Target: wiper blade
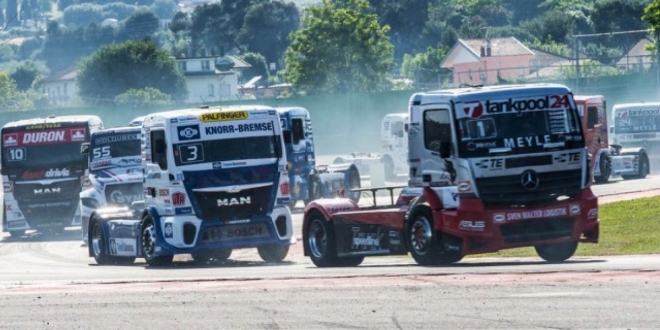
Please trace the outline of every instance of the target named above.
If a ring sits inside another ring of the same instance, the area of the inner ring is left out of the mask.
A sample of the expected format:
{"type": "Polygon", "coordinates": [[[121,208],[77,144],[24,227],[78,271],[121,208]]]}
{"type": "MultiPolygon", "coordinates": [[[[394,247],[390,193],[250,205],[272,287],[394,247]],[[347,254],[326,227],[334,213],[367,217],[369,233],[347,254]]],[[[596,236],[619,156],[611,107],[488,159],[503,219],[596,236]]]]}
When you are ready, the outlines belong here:
{"type": "Polygon", "coordinates": [[[548,149],[561,148],[565,147],[565,142],[555,142],[551,143],[544,143],[543,146],[544,149],[548,149]]]}
{"type": "Polygon", "coordinates": [[[501,148],[490,148],[489,151],[490,154],[495,154],[508,153],[512,151],[512,149],[507,147],[503,147],[501,148]]]}

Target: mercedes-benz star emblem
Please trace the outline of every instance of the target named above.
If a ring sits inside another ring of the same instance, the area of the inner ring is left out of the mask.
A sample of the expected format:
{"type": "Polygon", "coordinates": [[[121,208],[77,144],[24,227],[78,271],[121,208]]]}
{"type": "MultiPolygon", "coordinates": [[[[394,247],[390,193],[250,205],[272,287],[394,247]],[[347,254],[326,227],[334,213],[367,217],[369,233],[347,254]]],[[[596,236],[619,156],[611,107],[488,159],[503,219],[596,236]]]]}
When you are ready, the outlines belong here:
{"type": "Polygon", "coordinates": [[[529,191],[533,191],[537,189],[539,185],[540,181],[538,175],[535,171],[531,170],[526,170],[521,176],[521,184],[523,188],[529,191]]]}

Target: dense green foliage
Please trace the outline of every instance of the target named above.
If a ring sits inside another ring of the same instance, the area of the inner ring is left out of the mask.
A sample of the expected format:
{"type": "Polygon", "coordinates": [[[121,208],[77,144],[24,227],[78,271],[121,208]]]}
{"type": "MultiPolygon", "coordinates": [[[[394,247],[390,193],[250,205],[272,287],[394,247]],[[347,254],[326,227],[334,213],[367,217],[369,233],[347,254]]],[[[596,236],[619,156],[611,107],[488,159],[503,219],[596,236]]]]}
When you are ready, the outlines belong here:
{"type": "Polygon", "coordinates": [[[177,68],[174,59],[166,52],[157,48],[154,42],[144,41],[128,41],[122,44],[106,46],[101,47],[95,54],[83,60],[77,78],[80,97],[87,103],[95,104],[114,103],[116,97],[133,89],[138,90],[149,88],[155,89],[175,100],[181,100],[187,92],[184,78],[177,68]]]}

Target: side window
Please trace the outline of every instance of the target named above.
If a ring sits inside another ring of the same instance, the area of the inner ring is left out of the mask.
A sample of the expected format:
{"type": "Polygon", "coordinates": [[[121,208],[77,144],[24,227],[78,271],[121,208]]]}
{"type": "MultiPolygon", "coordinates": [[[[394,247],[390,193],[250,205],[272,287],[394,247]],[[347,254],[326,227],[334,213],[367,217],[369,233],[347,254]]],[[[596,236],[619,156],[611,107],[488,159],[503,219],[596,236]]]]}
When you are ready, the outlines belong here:
{"type": "Polygon", "coordinates": [[[599,112],[597,107],[588,107],[587,110],[587,129],[593,129],[598,123],[598,114],[599,112]]]}
{"type": "Polygon", "coordinates": [[[429,110],[424,112],[424,140],[425,148],[435,151],[439,151],[441,146],[448,147],[451,142],[451,128],[448,110],[429,110]]]}
{"type": "Polygon", "coordinates": [[[167,170],[167,150],[166,145],[165,134],[164,130],[151,130],[150,135],[152,150],[151,148],[152,162],[153,162],[159,165],[162,170],[167,170]]]}
{"type": "Polygon", "coordinates": [[[404,135],[403,129],[404,123],[402,122],[396,121],[398,122],[393,122],[390,127],[391,129],[391,134],[397,137],[402,138],[404,135]]]}
{"type": "Polygon", "coordinates": [[[294,118],[291,123],[292,125],[292,142],[293,144],[297,144],[302,140],[304,140],[304,131],[303,120],[300,118],[294,118]]]}

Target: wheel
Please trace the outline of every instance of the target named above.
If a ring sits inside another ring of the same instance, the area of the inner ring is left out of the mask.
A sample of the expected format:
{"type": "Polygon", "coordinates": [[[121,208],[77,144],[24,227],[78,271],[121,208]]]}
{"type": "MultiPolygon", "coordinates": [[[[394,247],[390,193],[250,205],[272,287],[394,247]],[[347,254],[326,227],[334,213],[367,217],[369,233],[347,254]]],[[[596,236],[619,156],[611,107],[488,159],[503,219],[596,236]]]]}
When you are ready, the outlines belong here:
{"type": "Polygon", "coordinates": [[[232,248],[225,248],[223,249],[214,250],[208,251],[204,251],[191,255],[193,259],[196,263],[204,264],[211,261],[222,262],[228,260],[232,253],[232,248]]]}
{"type": "Polygon", "coordinates": [[[9,232],[12,238],[16,238],[14,239],[20,238],[25,235],[25,230],[14,230],[16,231],[11,231],[9,232]]]}
{"type": "Polygon", "coordinates": [[[338,157],[333,160],[333,164],[342,164],[347,162],[342,158],[340,157],[338,157]]]}
{"type": "Polygon", "coordinates": [[[388,158],[385,158],[383,162],[383,166],[385,179],[386,180],[391,182],[396,180],[397,177],[395,172],[394,171],[394,165],[392,159],[388,158]]]}
{"type": "Polygon", "coordinates": [[[93,218],[91,222],[92,222],[91,231],[91,246],[92,254],[97,264],[101,265],[105,265],[114,264],[113,257],[109,253],[107,243],[107,239],[103,230],[101,222],[93,218]]]}
{"type": "Polygon", "coordinates": [[[572,242],[568,242],[552,244],[540,245],[534,247],[539,257],[549,262],[562,262],[572,257],[576,250],[578,245],[577,240],[572,242]]]}
{"type": "Polygon", "coordinates": [[[309,182],[309,192],[308,199],[303,200],[305,205],[314,200],[319,199],[323,197],[322,183],[318,177],[314,175],[310,177],[309,182]]]}
{"type": "Polygon", "coordinates": [[[269,244],[268,245],[258,246],[257,249],[259,255],[263,261],[268,262],[281,262],[287,256],[290,246],[291,245],[269,244]]]}
{"type": "Polygon", "coordinates": [[[639,170],[638,174],[634,175],[622,175],[623,180],[638,179],[642,179],[646,177],[649,173],[650,171],[649,160],[647,154],[643,153],[639,155],[639,156],[638,164],[639,170]]]}
{"type": "Polygon", "coordinates": [[[431,265],[439,265],[455,263],[461,260],[463,256],[460,251],[449,251],[443,241],[438,239],[438,233],[433,228],[433,219],[431,210],[426,205],[415,209],[411,212],[407,232],[409,250],[414,260],[420,265],[426,266],[431,265]]]}
{"type": "Polygon", "coordinates": [[[331,267],[337,265],[336,246],[334,231],[331,224],[323,218],[323,216],[318,213],[311,213],[309,220],[309,224],[307,227],[307,238],[304,242],[307,250],[313,263],[318,267],[331,267]]]}
{"type": "Polygon", "coordinates": [[[359,173],[356,167],[355,166],[351,166],[349,170],[348,185],[349,190],[348,192],[347,196],[356,203],[358,203],[361,195],[361,192],[351,192],[350,190],[353,189],[357,189],[361,188],[361,181],[359,173]]]}
{"type": "Polygon", "coordinates": [[[597,183],[604,183],[608,182],[609,178],[611,175],[612,168],[611,167],[611,161],[609,157],[605,154],[601,154],[599,162],[599,166],[601,175],[599,176],[594,176],[594,181],[597,183]]]}
{"type": "Polygon", "coordinates": [[[155,248],[157,244],[156,232],[153,220],[150,215],[146,215],[143,220],[141,235],[141,243],[142,253],[147,263],[151,266],[162,266],[167,265],[171,263],[173,259],[173,255],[155,256],[155,248]]]}

